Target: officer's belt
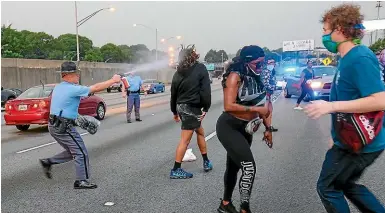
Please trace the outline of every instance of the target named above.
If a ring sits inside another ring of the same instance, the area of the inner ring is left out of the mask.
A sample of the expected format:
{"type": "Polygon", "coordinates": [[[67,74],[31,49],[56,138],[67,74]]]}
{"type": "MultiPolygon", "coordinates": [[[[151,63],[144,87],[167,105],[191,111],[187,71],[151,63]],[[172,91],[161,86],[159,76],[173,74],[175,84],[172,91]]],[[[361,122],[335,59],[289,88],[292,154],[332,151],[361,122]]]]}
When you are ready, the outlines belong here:
{"type": "Polygon", "coordinates": [[[139,91],[141,90],[135,91],[130,91],[128,90],[127,92],[128,94],[133,93],[133,94],[141,92],[139,91]]]}
{"type": "Polygon", "coordinates": [[[74,119],[70,119],[66,118],[51,114],[50,116],[49,114],[49,122],[52,126],[53,125],[56,123],[58,125],[60,125],[60,123],[64,123],[72,125],[75,125],[75,121],[74,119]]]}

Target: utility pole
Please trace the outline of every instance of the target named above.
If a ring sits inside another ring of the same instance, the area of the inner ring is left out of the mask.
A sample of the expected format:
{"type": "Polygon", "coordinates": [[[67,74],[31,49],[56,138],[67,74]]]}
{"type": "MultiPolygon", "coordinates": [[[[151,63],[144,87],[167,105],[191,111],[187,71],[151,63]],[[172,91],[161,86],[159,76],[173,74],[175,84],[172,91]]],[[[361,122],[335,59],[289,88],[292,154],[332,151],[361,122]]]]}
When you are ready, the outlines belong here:
{"type": "MultiPolygon", "coordinates": [[[[377,20],[380,20],[380,8],[382,7],[381,2],[382,1],[377,1],[377,6],[376,4],[377,12],[377,20]]],[[[374,44],[377,40],[378,38],[378,30],[376,30],[375,39],[374,44]]]]}

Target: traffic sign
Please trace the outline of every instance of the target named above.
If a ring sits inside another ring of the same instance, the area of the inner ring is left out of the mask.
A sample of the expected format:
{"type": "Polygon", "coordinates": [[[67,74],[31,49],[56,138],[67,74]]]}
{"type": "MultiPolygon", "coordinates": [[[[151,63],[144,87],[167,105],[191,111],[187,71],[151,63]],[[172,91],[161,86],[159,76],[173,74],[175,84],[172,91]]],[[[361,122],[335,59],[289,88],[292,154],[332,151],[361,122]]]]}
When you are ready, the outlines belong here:
{"type": "Polygon", "coordinates": [[[327,66],[333,61],[329,58],[330,57],[326,58],[323,60],[322,61],[325,66],[327,66]]]}
{"type": "Polygon", "coordinates": [[[215,69],[215,64],[211,63],[209,64],[205,64],[207,70],[210,71],[214,71],[215,69]]]}
{"type": "Polygon", "coordinates": [[[296,40],[292,41],[283,41],[283,47],[282,45],[283,51],[283,52],[290,51],[307,51],[314,50],[314,40],[296,40]]]}

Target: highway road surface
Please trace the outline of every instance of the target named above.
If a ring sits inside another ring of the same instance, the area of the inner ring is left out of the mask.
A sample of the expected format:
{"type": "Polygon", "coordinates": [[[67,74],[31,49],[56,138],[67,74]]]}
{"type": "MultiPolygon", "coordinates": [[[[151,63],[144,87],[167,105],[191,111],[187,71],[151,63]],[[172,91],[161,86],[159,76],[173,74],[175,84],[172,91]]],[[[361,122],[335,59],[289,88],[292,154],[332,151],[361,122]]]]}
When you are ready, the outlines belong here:
{"type": "MultiPolygon", "coordinates": [[[[19,132],[13,127],[2,125],[1,197],[2,201],[2,213],[27,213],[44,212],[53,213],[76,212],[81,213],[118,212],[133,213],[140,212],[163,213],[202,213],[215,212],[223,195],[223,174],[225,170],[225,151],[215,135],[215,127],[217,119],[223,110],[223,100],[219,82],[215,82],[212,87],[212,106],[203,123],[208,146],[208,157],[212,160],[214,168],[210,173],[203,172],[201,156],[194,137],[191,144],[194,154],[198,157],[197,161],[181,164],[184,168],[194,174],[194,178],[187,180],[169,180],[169,174],[174,161],[175,150],[180,134],[180,125],[174,122],[169,107],[169,93],[159,94],[142,101],[145,106],[141,111],[143,122],[125,123],[124,104],[116,99],[116,105],[111,104],[119,94],[108,94],[104,98],[110,97],[108,114],[97,134],[91,136],[80,129],[89,151],[92,181],[98,184],[98,188],[93,190],[73,190],[74,172],[74,163],[53,166],[54,179],[48,180],[44,176],[37,159],[51,156],[63,150],[49,135],[44,127],[36,127],[26,132],[19,132]]],[[[308,119],[303,112],[293,110],[295,99],[285,99],[278,91],[274,109],[273,125],[280,130],[274,134],[274,147],[271,151],[261,140],[263,134],[255,133],[252,149],[258,168],[251,200],[251,208],[253,212],[266,213],[318,213],[325,212],[316,192],[316,183],[327,148],[330,120],[326,117],[316,120],[308,119]]],[[[385,157],[381,156],[367,172],[362,180],[378,197],[381,201],[385,203],[385,157]]],[[[234,204],[239,207],[239,194],[237,185],[234,194],[234,204]]]]}

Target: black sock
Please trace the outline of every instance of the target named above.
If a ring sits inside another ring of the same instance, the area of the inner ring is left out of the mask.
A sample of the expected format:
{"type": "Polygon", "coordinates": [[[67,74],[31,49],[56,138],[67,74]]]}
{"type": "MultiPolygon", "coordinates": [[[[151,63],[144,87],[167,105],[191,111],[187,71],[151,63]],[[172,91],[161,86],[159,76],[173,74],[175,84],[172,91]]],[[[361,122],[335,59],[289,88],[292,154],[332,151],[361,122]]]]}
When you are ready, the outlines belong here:
{"type": "Polygon", "coordinates": [[[207,152],[206,154],[202,154],[203,159],[204,161],[208,161],[209,160],[207,156],[207,152]]]}
{"type": "Polygon", "coordinates": [[[175,161],[173,170],[175,170],[181,167],[181,163],[176,162],[175,161]]]}

